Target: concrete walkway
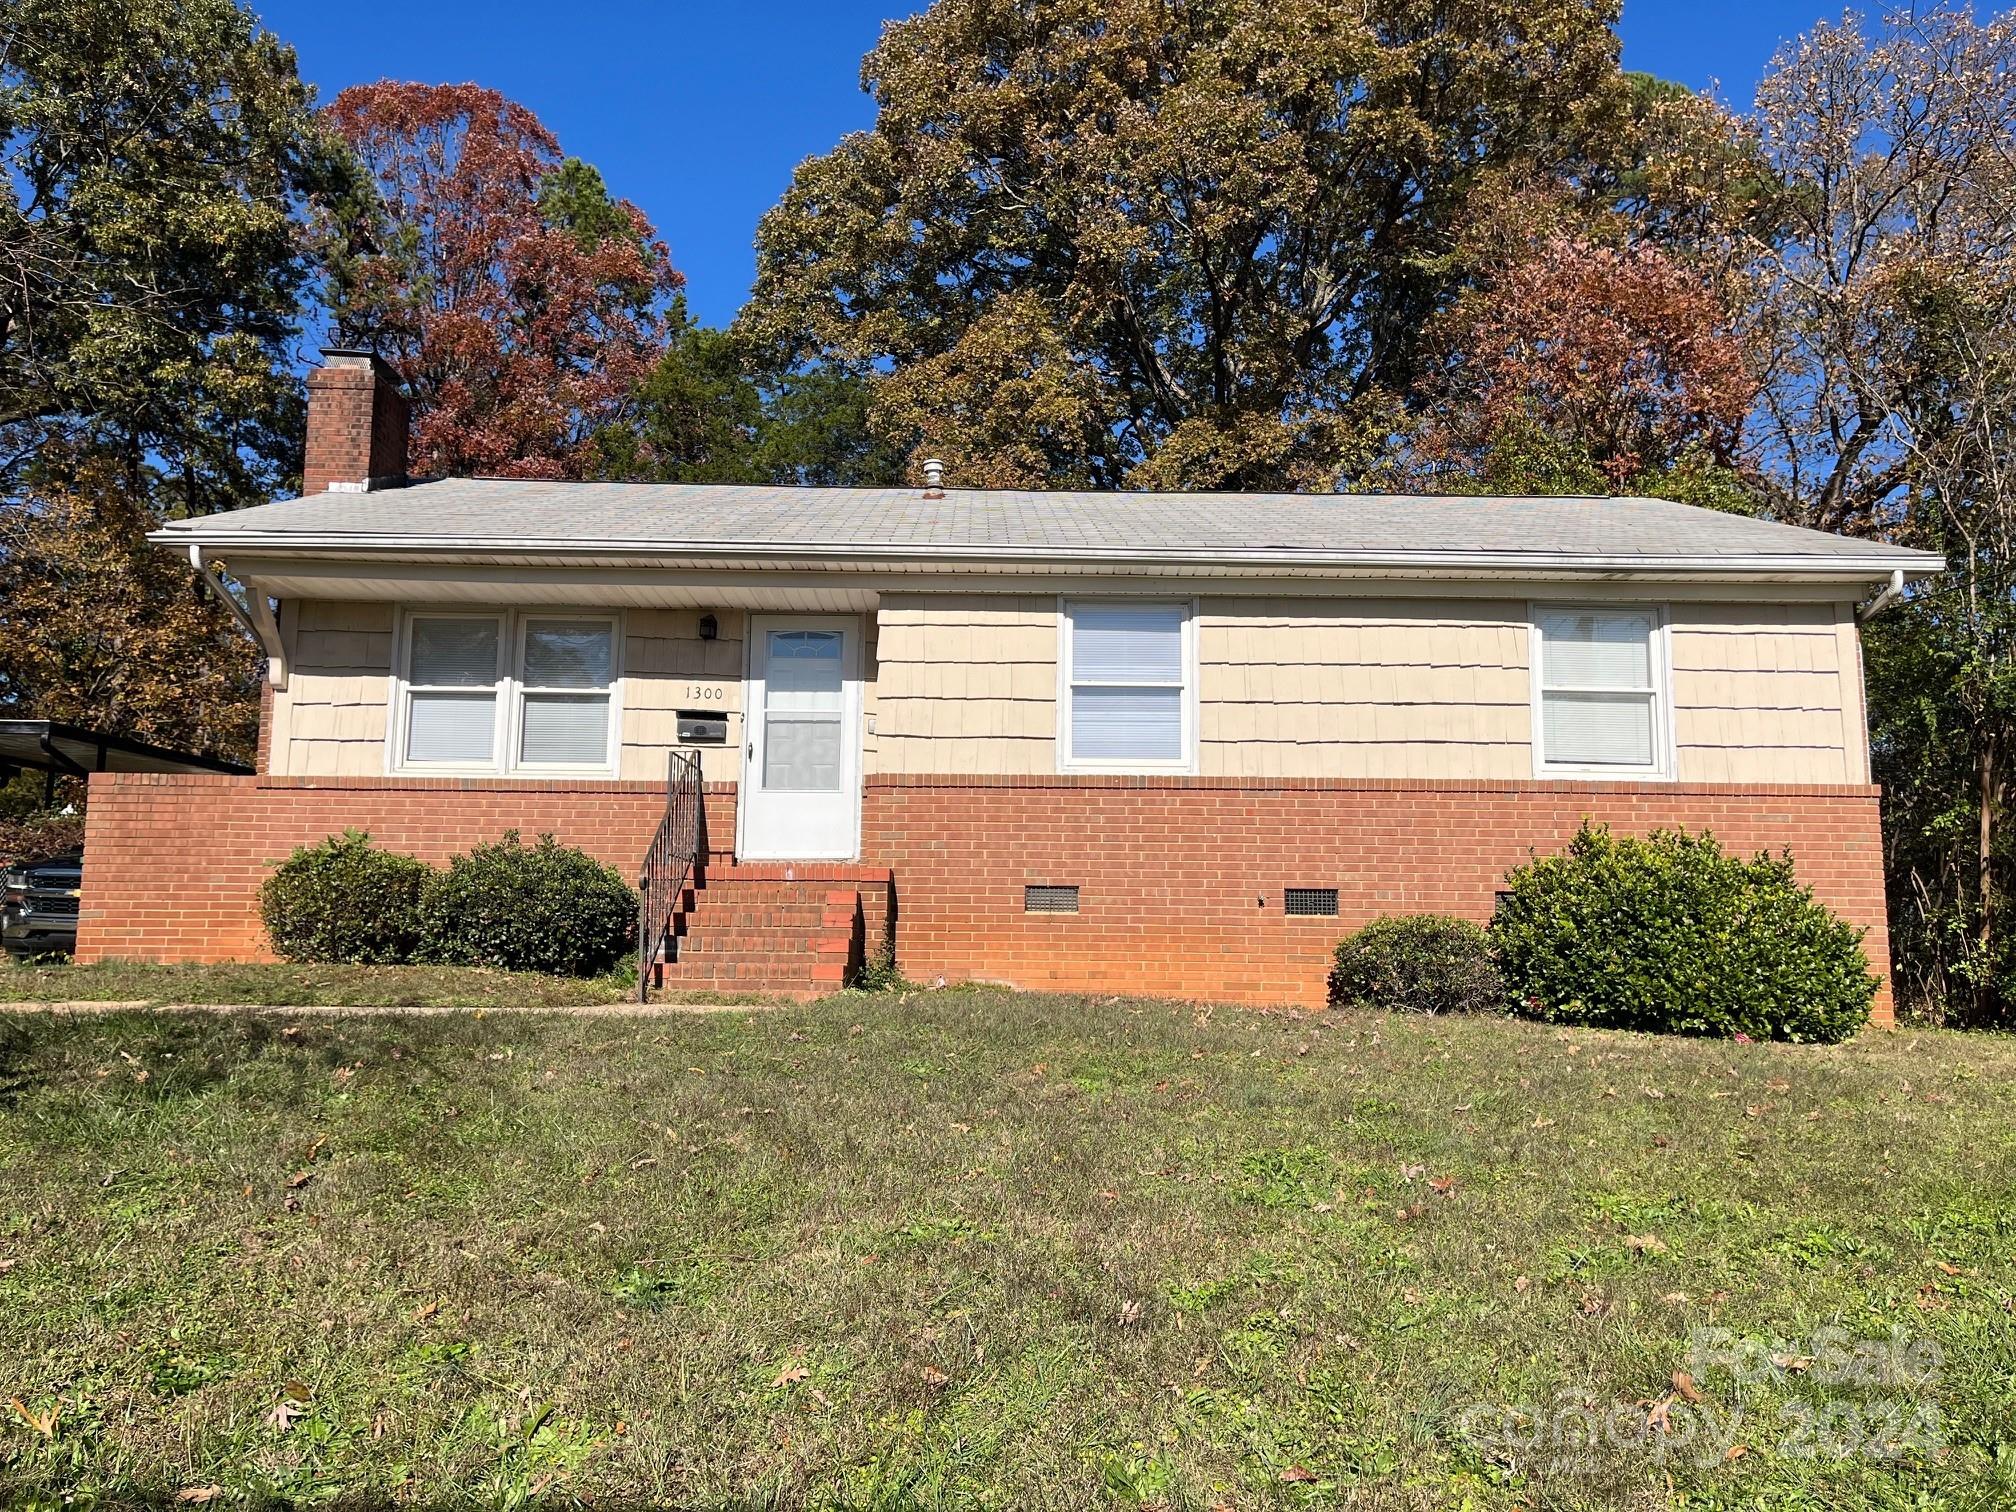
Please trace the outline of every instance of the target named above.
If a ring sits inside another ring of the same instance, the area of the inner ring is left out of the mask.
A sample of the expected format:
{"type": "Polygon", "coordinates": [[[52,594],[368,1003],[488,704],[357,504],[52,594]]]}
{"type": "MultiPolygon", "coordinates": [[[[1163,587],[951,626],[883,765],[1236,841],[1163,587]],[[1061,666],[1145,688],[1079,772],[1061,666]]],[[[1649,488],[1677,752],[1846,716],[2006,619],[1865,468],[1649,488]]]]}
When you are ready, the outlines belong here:
{"type": "Polygon", "coordinates": [[[546,1015],[594,1018],[651,1018],[703,1014],[778,1010],[801,1005],[786,1001],[754,999],[745,1001],[705,1002],[658,1001],[646,1005],[632,1002],[572,1006],[514,1005],[458,1006],[422,1005],[295,1005],[158,1002],[151,1000],[92,1000],[0,1002],[0,1015],[89,1015],[122,1012],[241,1014],[307,1016],[347,1016],[546,1015]]]}

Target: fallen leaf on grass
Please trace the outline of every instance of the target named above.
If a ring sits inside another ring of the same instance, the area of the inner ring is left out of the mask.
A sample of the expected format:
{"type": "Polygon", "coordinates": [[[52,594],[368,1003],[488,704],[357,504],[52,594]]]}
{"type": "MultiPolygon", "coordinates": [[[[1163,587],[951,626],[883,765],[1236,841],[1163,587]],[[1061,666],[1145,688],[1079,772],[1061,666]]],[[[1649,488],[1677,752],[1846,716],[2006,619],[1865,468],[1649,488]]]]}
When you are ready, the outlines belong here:
{"type": "Polygon", "coordinates": [[[1748,1446],[1740,1444],[1730,1445],[1724,1456],[1725,1462],[1732,1462],[1745,1456],[1750,1452],[1748,1446]]]}
{"type": "Polygon", "coordinates": [[[1453,1175],[1429,1179],[1428,1185],[1433,1192],[1440,1196],[1448,1196],[1452,1194],[1456,1186],[1456,1179],[1453,1175]]]}
{"type": "Polygon", "coordinates": [[[282,1399],[263,1418],[265,1425],[283,1433],[289,1430],[295,1421],[305,1415],[304,1407],[290,1400],[282,1399]]]}
{"type": "Polygon", "coordinates": [[[287,1190],[297,1190],[308,1184],[314,1179],[312,1174],[304,1169],[288,1179],[285,1185],[287,1190]]]}
{"type": "Polygon", "coordinates": [[[1524,1294],[1531,1289],[1532,1282],[1529,1276],[1519,1274],[1512,1283],[1516,1293],[1524,1294]]]}
{"type": "Polygon", "coordinates": [[[1418,1202],[1410,1206],[1396,1210],[1396,1221],[1404,1223],[1417,1219],[1424,1215],[1427,1210],[1426,1202],[1418,1202]]]}
{"type": "Polygon", "coordinates": [[[1689,1372],[1682,1370],[1675,1370],[1671,1377],[1672,1386],[1677,1394],[1689,1403],[1701,1403],[1704,1397],[1689,1372]]]}
{"type": "Polygon", "coordinates": [[[950,1378],[948,1374],[929,1364],[922,1366],[920,1373],[925,1384],[935,1389],[943,1387],[948,1384],[950,1378]]]}
{"type": "Polygon", "coordinates": [[[1944,1261],[1934,1261],[1936,1268],[1949,1277],[1962,1274],[1962,1268],[1944,1261]]]}
{"type": "Polygon", "coordinates": [[[31,1411],[19,1397],[10,1398],[10,1406],[26,1425],[45,1439],[52,1439],[60,1410],[60,1402],[49,1409],[47,1413],[38,1414],[31,1411]]]}
{"type": "Polygon", "coordinates": [[[1641,1235],[1626,1235],[1623,1241],[1626,1248],[1634,1255],[1662,1255],[1668,1253],[1668,1246],[1656,1235],[1648,1233],[1641,1235]]]}
{"type": "Polygon", "coordinates": [[[1294,1464],[1278,1474],[1281,1482],[1295,1484],[1305,1484],[1317,1482],[1318,1478],[1313,1472],[1299,1464],[1294,1464]]]}
{"type": "Polygon", "coordinates": [[[1143,1304],[1137,1300],[1127,1299],[1121,1305],[1118,1315],[1118,1321],[1121,1327],[1133,1327],[1139,1323],[1143,1315],[1143,1304]]]}
{"type": "Polygon", "coordinates": [[[184,1488],[175,1494],[174,1501],[179,1504],[206,1504],[218,1498],[222,1493],[222,1487],[214,1483],[206,1486],[195,1486],[184,1488]]]}
{"type": "Polygon", "coordinates": [[[412,1317],[415,1322],[424,1322],[436,1315],[440,1310],[442,1304],[438,1300],[424,1305],[417,1309],[412,1317]]]}
{"type": "Polygon", "coordinates": [[[772,1387],[780,1387],[809,1380],[810,1370],[802,1366],[788,1366],[778,1373],[771,1383],[772,1387]]]}

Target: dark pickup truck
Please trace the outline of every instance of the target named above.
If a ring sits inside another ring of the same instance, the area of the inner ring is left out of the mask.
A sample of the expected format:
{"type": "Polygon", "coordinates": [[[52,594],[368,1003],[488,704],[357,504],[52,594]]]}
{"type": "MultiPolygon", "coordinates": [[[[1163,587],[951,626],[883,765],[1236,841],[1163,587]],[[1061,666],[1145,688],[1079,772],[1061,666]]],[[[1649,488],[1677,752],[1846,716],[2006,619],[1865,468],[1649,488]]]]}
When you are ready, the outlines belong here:
{"type": "Polygon", "coordinates": [[[4,874],[4,894],[0,894],[0,944],[8,954],[18,957],[55,953],[73,953],[76,943],[82,868],[82,853],[72,853],[8,868],[4,874]]]}

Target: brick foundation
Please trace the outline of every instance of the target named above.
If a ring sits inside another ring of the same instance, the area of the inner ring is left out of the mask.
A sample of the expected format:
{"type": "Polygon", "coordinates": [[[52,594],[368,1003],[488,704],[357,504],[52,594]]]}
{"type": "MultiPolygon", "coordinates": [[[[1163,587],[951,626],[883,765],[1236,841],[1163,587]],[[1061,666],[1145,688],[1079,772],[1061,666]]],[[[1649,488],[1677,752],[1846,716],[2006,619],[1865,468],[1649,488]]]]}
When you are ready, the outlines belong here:
{"type": "MultiPolygon", "coordinates": [[[[1487,919],[1504,873],[1534,850],[1560,849],[1586,815],[1629,833],[1666,825],[1712,830],[1735,850],[1791,847],[1800,877],[1845,918],[1869,931],[1864,945],[1879,975],[1888,971],[1877,788],[1673,784],[877,776],[864,792],[862,866],[893,871],[895,895],[864,887],[865,943],[872,951],[893,919],[899,964],[912,980],[991,980],[1024,987],[1159,994],[1253,1003],[1320,1003],[1330,949],[1342,933],[1381,913],[1431,911],[1487,919]],[[1337,887],[1339,918],[1289,918],[1281,912],[1284,886],[1337,887]],[[1078,915],[1026,915],[1025,884],[1078,884],[1078,915]]],[[[79,958],[190,961],[269,958],[257,917],[258,889],[274,860],[349,826],[433,863],[515,827],[528,837],[547,830],[631,874],[664,812],[659,783],[339,779],[101,774],[92,778],[79,958]]],[[[708,850],[717,870],[732,858],[734,786],[707,785],[708,850]]],[[[796,867],[801,882],[820,881],[821,867],[796,867]]],[[[1891,1016],[1887,983],[1876,1016],[1891,1016]]]]}
{"type": "MultiPolygon", "coordinates": [[[[272,959],[258,916],[258,892],[272,865],[299,847],[352,828],[368,831],[380,844],[435,864],[516,827],[527,841],[547,832],[594,855],[633,879],[665,810],[665,786],[652,782],[250,777],[97,773],[92,779],[86,822],[87,876],[79,923],[78,960],[131,959],[172,962],[272,959]]],[[[709,783],[705,803],[709,852],[727,860],[734,836],[734,786],[709,783]]]]}
{"type": "Polygon", "coordinates": [[[1673,826],[1710,830],[1735,850],[1792,848],[1799,877],[1844,918],[1868,929],[1864,950],[1884,982],[1876,1017],[1891,1017],[1878,788],[1866,787],[1082,777],[976,778],[871,776],[864,806],[863,860],[892,868],[896,879],[898,960],[914,981],[985,979],[1026,987],[1138,993],[1312,1006],[1323,1001],[1329,950],[1343,933],[1381,914],[1436,912],[1488,920],[1504,873],[1529,853],[1561,849],[1586,816],[1628,833],[1673,826]],[[1284,916],[1284,886],[1337,887],[1340,918],[1284,916]],[[1025,884],[1078,884],[1078,915],[1025,914],[1025,884]]]}

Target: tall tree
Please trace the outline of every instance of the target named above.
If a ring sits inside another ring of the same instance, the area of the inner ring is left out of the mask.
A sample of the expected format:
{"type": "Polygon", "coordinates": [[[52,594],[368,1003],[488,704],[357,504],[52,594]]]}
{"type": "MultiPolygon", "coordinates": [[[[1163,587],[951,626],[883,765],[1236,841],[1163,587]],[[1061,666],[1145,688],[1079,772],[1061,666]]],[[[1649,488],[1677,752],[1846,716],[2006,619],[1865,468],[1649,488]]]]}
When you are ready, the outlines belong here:
{"type": "Polygon", "coordinates": [[[292,54],[231,0],[12,0],[0,10],[0,137],[8,169],[0,178],[0,496],[14,497],[51,441],[63,441],[65,459],[107,447],[146,463],[131,474],[161,513],[200,513],[262,501],[297,471],[303,396],[288,357],[311,276],[296,221],[309,194],[336,191],[347,172],[347,155],[316,123],[292,54]]]}
{"type": "Polygon", "coordinates": [[[1854,18],[1818,27],[1783,50],[1758,91],[1757,124],[1764,149],[1784,184],[1784,232],[1760,256],[1757,321],[1770,362],[1757,433],[1762,466],[1787,516],[1829,528],[1882,536],[1944,552],[1950,570],[1873,624],[1866,641],[1877,775],[1885,784],[1891,910],[1902,984],[1912,998],[1977,1018],[2016,1021],[2016,911],[2006,904],[2016,853],[2009,832],[2010,773],[2016,752],[2016,216],[2016,14],[1979,22],[1963,9],[1930,9],[1866,28],[1854,18]]]}
{"type": "Polygon", "coordinates": [[[1743,346],[1724,305],[1699,271],[1643,242],[1622,249],[1556,234],[1461,297],[1434,330],[1443,365],[1420,385],[1429,403],[1415,436],[1414,453],[1430,477],[1449,469],[1512,491],[1552,491],[1505,474],[1512,459],[1531,456],[1541,440],[1589,493],[1641,486],[1678,464],[1733,477],[1738,438],[1757,386],[1743,346]]]}
{"type": "Polygon", "coordinates": [[[125,458],[92,451],[40,469],[46,479],[28,500],[0,517],[0,716],[64,719],[174,747],[250,760],[256,738],[260,653],[221,605],[203,589],[186,563],[149,545],[144,536],[156,519],[125,458]]]}
{"type": "Polygon", "coordinates": [[[783,373],[764,370],[735,332],[705,327],[686,319],[682,305],[675,309],[669,348],[637,388],[631,417],[598,433],[590,471],[597,476],[635,480],[840,486],[886,485],[901,480],[903,452],[869,426],[867,377],[826,362],[783,373]]]}
{"type": "Polygon", "coordinates": [[[683,282],[641,211],[611,196],[593,167],[562,156],[557,140],[532,112],[489,88],[388,82],[345,89],[329,105],[326,117],[365,164],[372,183],[319,216],[318,235],[328,269],[326,293],[339,339],[372,346],[397,369],[414,404],[413,464],[422,473],[570,477],[593,467],[597,434],[630,418],[633,394],[667,347],[672,300],[683,282]]]}
{"type": "Polygon", "coordinates": [[[890,430],[913,430],[964,479],[1103,485],[1331,486],[1367,467],[1422,370],[1422,332],[1465,282],[1455,254],[1471,195],[1496,173],[1582,178],[1629,109],[1608,0],[1373,0],[1359,8],[1312,0],[1236,0],[1181,7],[1150,0],[941,0],[923,15],[888,27],[863,72],[879,108],[875,127],[805,165],[758,232],[758,278],[741,329],[789,365],[813,356],[894,369],[876,388],[877,420],[890,430]]]}

